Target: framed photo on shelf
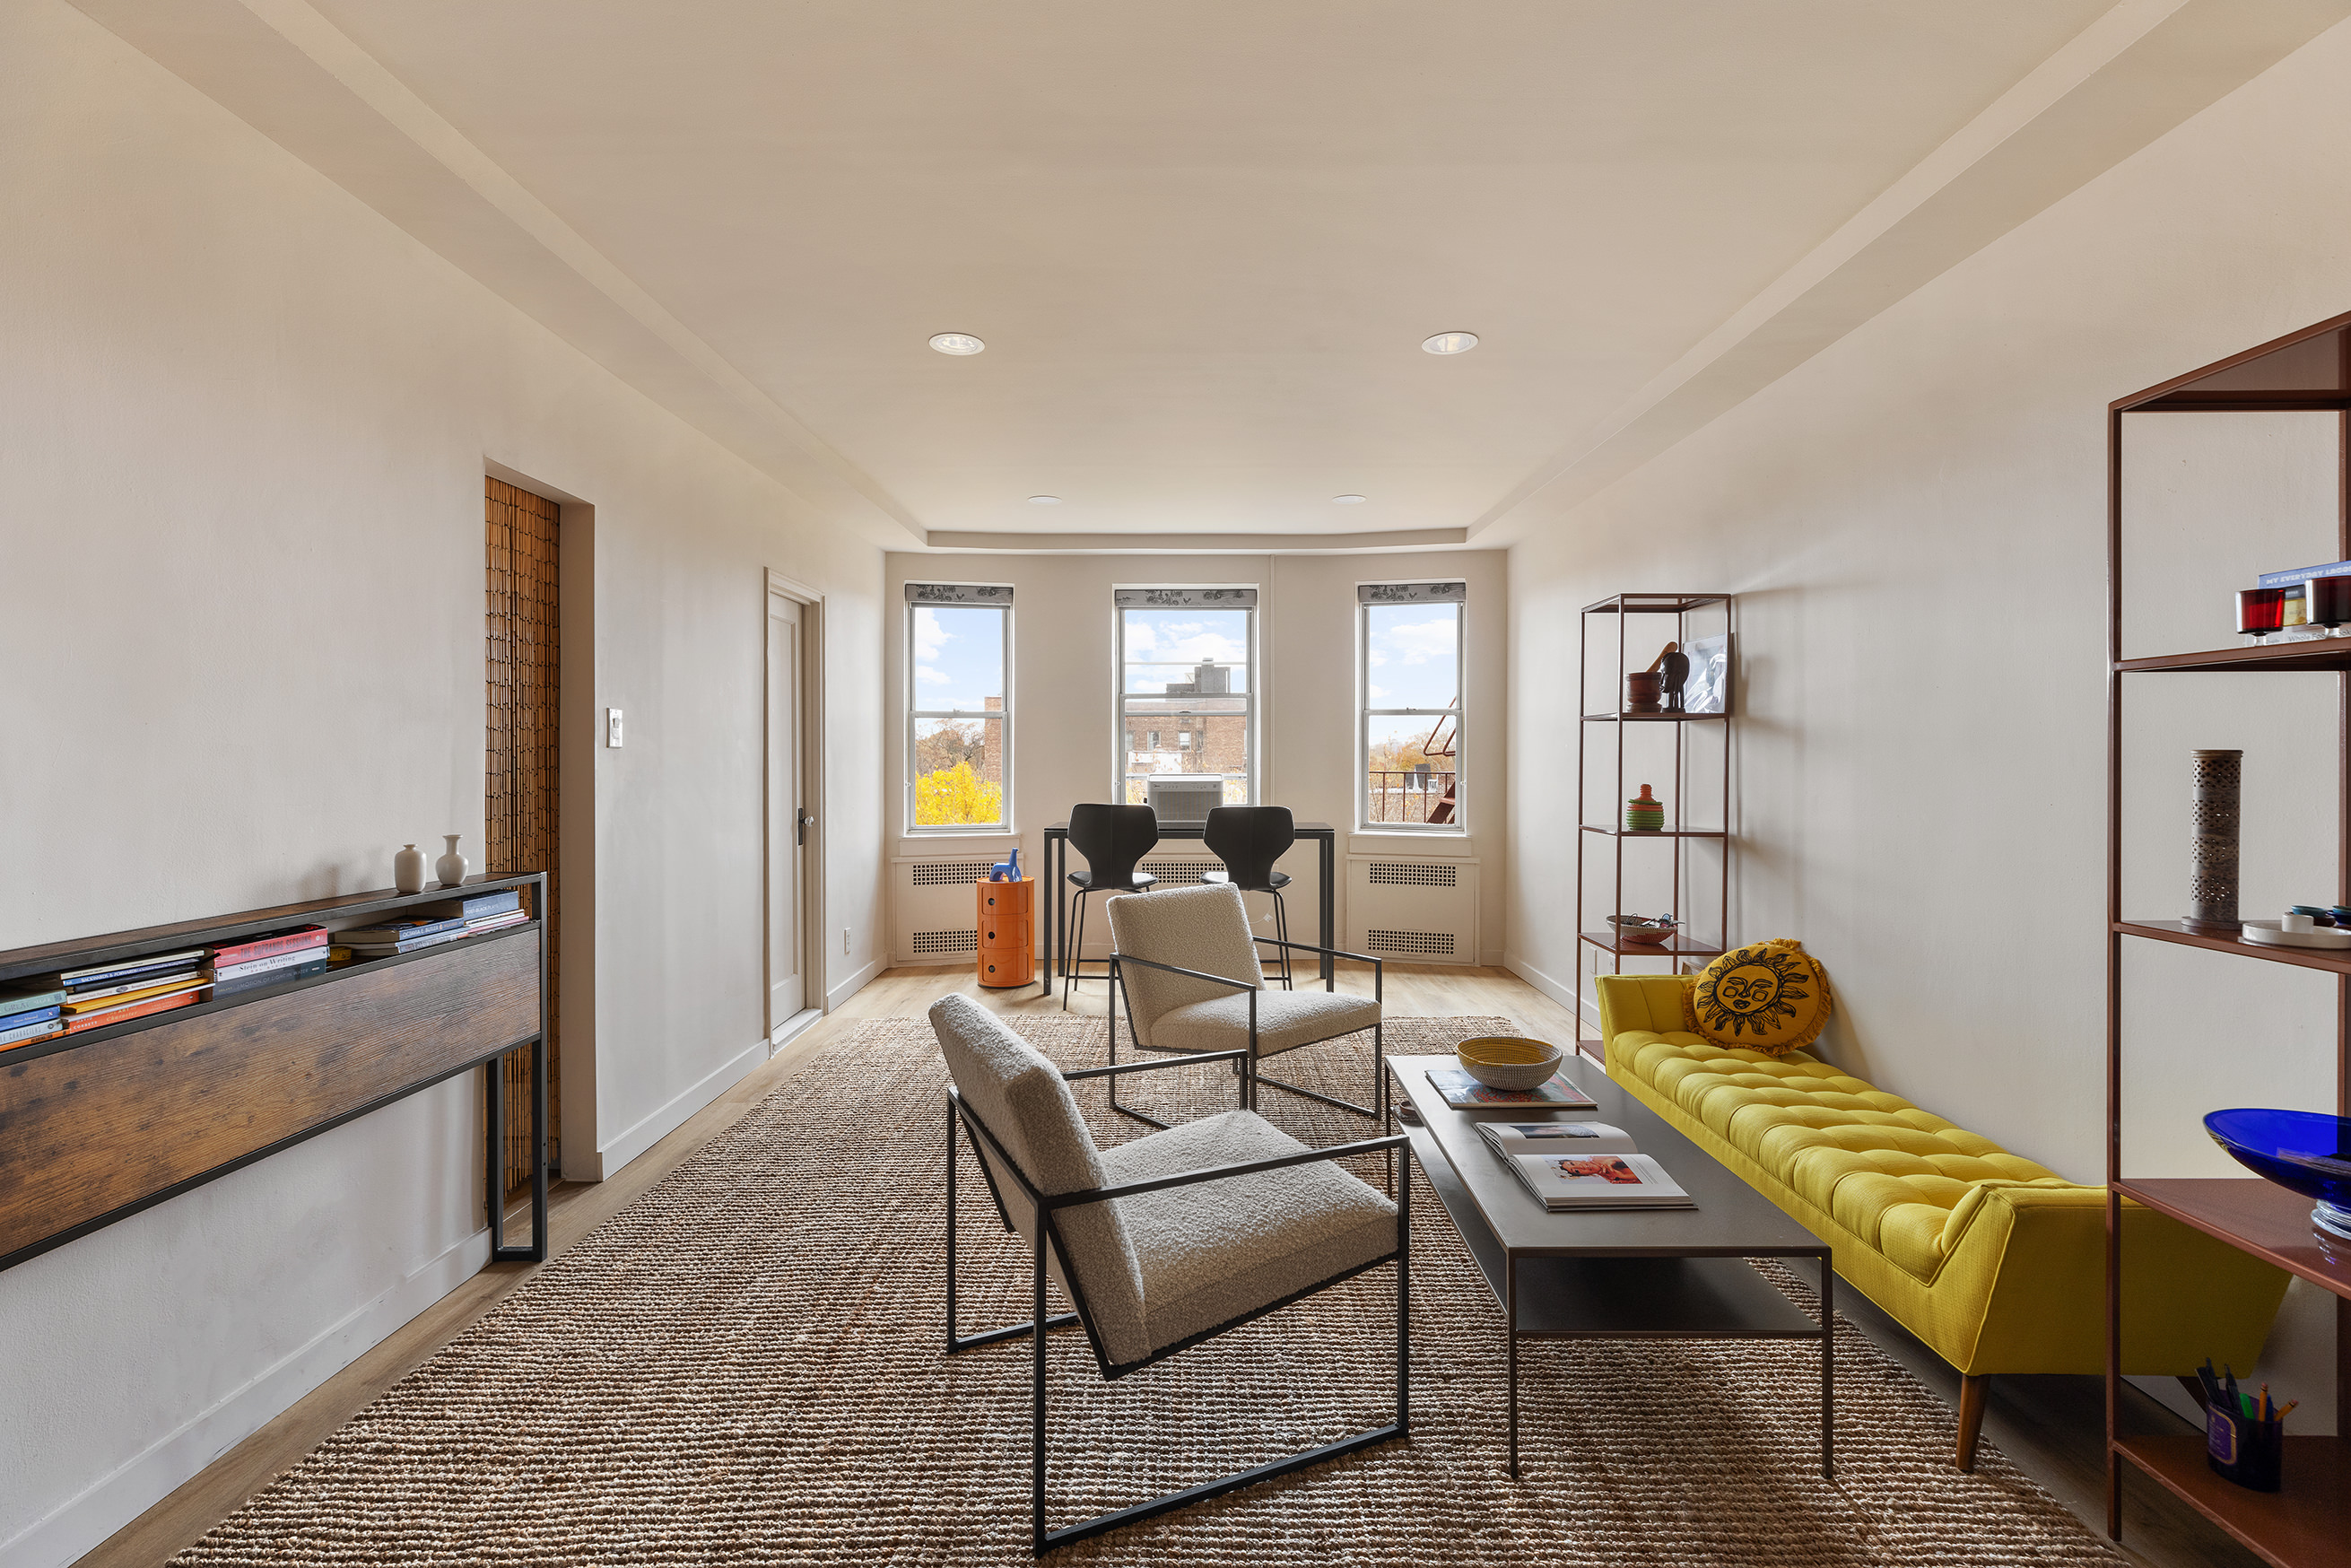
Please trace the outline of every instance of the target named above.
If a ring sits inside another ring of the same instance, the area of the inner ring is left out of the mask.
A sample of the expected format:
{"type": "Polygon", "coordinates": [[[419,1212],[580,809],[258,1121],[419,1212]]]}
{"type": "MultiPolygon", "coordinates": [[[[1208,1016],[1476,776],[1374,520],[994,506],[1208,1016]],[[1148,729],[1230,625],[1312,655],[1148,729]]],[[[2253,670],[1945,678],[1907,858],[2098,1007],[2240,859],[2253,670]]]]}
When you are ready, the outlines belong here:
{"type": "Polygon", "coordinates": [[[1690,664],[1682,694],[1685,712],[1729,715],[1732,668],[1732,633],[1727,632],[1712,637],[1691,639],[1685,650],[1690,664]]]}

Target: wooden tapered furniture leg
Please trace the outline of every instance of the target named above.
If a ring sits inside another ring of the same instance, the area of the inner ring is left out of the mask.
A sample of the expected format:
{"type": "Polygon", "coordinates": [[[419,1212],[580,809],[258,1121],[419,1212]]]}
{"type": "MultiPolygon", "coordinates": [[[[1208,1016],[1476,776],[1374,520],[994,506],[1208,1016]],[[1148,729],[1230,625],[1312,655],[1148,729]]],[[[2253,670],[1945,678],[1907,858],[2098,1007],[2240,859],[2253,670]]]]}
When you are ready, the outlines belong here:
{"type": "Polygon", "coordinates": [[[1984,1414],[1990,1375],[1962,1375],[1957,1443],[1957,1468],[1964,1472],[1972,1472],[1976,1449],[1984,1414]]]}

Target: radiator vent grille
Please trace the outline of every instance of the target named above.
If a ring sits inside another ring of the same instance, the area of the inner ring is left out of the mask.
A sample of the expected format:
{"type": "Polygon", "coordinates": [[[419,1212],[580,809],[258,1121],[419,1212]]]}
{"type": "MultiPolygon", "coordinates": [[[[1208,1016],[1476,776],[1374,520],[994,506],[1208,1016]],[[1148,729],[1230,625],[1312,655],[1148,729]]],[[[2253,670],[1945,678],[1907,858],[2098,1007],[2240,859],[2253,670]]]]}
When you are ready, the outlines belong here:
{"type": "Polygon", "coordinates": [[[1458,867],[1455,865],[1404,862],[1373,862],[1366,867],[1368,882],[1374,884],[1427,886],[1451,888],[1458,886],[1458,867]]]}
{"type": "Polygon", "coordinates": [[[993,862],[983,861],[958,861],[955,862],[914,862],[910,868],[912,885],[920,886],[970,884],[986,880],[993,867],[993,862]]]}
{"type": "Polygon", "coordinates": [[[976,954],[977,950],[977,933],[976,929],[943,931],[918,931],[912,934],[912,950],[915,955],[962,954],[976,954]]]}
{"type": "Polygon", "coordinates": [[[1201,883],[1207,872],[1220,869],[1221,862],[1172,859],[1145,861],[1138,863],[1138,871],[1155,876],[1160,886],[1181,885],[1196,885],[1201,883]]]}
{"type": "Polygon", "coordinates": [[[1455,936],[1450,933],[1436,933],[1373,929],[1367,932],[1367,947],[1370,952],[1416,956],[1453,956],[1456,952],[1455,936]]]}

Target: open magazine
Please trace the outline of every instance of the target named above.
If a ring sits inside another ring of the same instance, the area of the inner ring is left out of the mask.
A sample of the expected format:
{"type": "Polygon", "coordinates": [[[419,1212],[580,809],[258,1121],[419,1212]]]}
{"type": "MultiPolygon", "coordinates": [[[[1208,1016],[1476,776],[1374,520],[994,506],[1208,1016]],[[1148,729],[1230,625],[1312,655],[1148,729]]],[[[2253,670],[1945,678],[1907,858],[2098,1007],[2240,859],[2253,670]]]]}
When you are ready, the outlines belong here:
{"type": "Polygon", "coordinates": [[[1599,1122],[1562,1122],[1519,1124],[1490,1122],[1479,1124],[1479,1134],[1498,1152],[1536,1199],[1553,1212],[1609,1209],[1695,1207],[1694,1202],[1653,1158],[1638,1153],[1631,1137],[1620,1129],[1599,1122]]]}

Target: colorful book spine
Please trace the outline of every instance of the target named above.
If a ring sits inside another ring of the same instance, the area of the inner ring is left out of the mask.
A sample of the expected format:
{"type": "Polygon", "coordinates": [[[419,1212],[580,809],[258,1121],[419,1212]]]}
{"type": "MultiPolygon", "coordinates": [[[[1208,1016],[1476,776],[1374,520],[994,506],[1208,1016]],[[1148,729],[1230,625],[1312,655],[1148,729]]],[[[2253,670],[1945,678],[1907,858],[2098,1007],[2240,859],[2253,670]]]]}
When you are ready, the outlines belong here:
{"type": "Polygon", "coordinates": [[[61,1032],[70,1034],[131,1019],[193,1004],[204,998],[204,988],[197,988],[79,1016],[68,1022],[61,1032]]]}
{"type": "Polygon", "coordinates": [[[381,925],[350,928],[334,934],[336,942],[353,946],[379,946],[409,941],[453,931],[462,932],[465,922],[461,917],[433,920],[403,920],[381,925]]]}
{"type": "Polygon", "coordinates": [[[66,989],[78,992],[106,985],[125,982],[146,976],[194,967],[205,958],[206,949],[197,948],[175,953],[152,956],[138,959],[62,973],[55,977],[56,983],[66,989]]]}
{"type": "Polygon", "coordinates": [[[313,947],[322,947],[328,944],[328,934],[322,926],[309,925],[212,949],[211,967],[216,970],[239,966],[313,947]]]}
{"type": "Polygon", "coordinates": [[[47,1019],[10,1028],[0,1031],[0,1047],[26,1043],[61,1032],[63,1026],[58,1018],[59,1009],[50,1009],[47,1019]]]}
{"type": "Polygon", "coordinates": [[[2351,559],[2261,574],[2258,580],[2258,586],[2264,589],[2291,587],[2305,583],[2316,578],[2351,575],[2351,559]]]}
{"type": "Polygon", "coordinates": [[[528,914],[517,909],[466,922],[466,934],[471,935],[525,923],[529,919],[528,914]]]}
{"type": "Polygon", "coordinates": [[[327,946],[321,931],[321,940],[305,946],[247,961],[223,965],[217,961],[206,973],[215,981],[225,981],[297,966],[327,957],[327,946]]]}
{"type": "Polygon", "coordinates": [[[67,1014],[78,1017],[96,1011],[110,1010],[166,994],[199,988],[204,983],[201,977],[193,973],[121,992],[109,991],[101,996],[69,999],[62,1007],[67,1014]]]}
{"type": "Polygon", "coordinates": [[[66,992],[66,1003],[69,1009],[76,1004],[87,1004],[106,998],[120,998],[133,992],[148,991],[155,988],[195,979],[201,972],[186,966],[176,966],[165,970],[145,972],[129,979],[73,988],[66,992]]]}
{"type": "Polygon", "coordinates": [[[399,955],[462,939],[470,934],[461,924],[453,929],[438,931],[424,936],[397,941],[371,942],[354,941],[344,944],[354,956],[360,957],[378,957],[399,955]]]}
{"type": "Polygon", "coordinates": [[[217,998],[266,984],[281,983],[325,973],[332,967],[324,949],[315,949],[307,955],[295,955],[303,961],[288,965],[260,968],[238,977],[215,979],[212,993],[217,998]]]}
{"type": "Polygon", "coordinates": [[[519,889],[511,889],[416,907],[419,916],[436,919],[455,918],[472,922],[521,908],[521,894],[519,889]]]}
{"type": "Polygon", "coordinates": [[[0,993],[0,1018],[61,1003],[67,998],[68,992],[60,986],[0,993]]]}
{"type": "Polygon", "coordinates": [[[51,1020],[58,1017],[62,1010],[62,1004],[53,1004],[44,1007],[15,1011],[0,1016],[0,1034],[7,1034],[51,1020]]]}

